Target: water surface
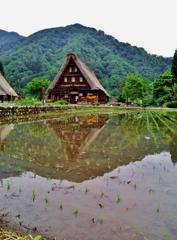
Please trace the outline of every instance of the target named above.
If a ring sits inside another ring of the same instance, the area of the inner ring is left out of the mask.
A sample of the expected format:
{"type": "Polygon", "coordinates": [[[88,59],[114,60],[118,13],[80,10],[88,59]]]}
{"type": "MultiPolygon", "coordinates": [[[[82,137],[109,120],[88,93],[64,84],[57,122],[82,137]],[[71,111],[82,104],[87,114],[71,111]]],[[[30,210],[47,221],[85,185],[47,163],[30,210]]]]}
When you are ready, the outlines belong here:
{"type": "Polygon", "coordinates": [[[177,207],[176,163],[177,159],[177,112],[145,111],[132,113],[111,115],[112,114],[93,114],[69,116],[29,123],[9,124],[0,126],[0,213],[10,213],[13,221],[20,227],[33,235],[40,234],[58,239],[149,239],[154,240],[164,239],[168,231],[170,239],[176,239],[177,207]],[[73,212],[78,210],[77,215],[73,212]]]}

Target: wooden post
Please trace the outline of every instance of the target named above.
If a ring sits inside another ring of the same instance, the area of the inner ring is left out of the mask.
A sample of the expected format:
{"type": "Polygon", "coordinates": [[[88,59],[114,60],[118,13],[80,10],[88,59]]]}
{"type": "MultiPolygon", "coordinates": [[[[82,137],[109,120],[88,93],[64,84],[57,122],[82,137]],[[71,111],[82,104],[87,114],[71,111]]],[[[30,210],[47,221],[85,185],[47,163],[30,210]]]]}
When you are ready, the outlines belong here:
{"type": "Polygon", "coordinates": [[[42,88],[42,104],[44,107],[45,94],[45,90],[43,86],[42,88]]]}

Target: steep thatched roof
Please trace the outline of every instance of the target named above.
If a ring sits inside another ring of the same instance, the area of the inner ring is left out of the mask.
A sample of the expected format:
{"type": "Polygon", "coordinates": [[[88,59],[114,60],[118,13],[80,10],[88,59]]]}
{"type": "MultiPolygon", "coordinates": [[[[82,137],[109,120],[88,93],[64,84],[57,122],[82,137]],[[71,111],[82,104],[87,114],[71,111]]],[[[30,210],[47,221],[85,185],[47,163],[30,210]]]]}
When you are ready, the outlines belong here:
{"type": "Polygon", "coordinates": [[[55,86],[59,80],[60,76],[62,75],[66,68],[71,58],[73,59],[77,67],[78,67],[82,74],[83,75],[90,86],[92,90],[100,89],[101,90],[108,96],[110,95],[107,92],[100,83],[99,81],[93,72],[83,63],[81,59],[77,57],[74,53],[71,53],[67,55],[67,57],[66,61],[58,73],[49,87],[46,91],[46,93],[50,93],[50,92],[55,86]]]}
{"type": "Polygon", "coordinates": [[[8,95],[14,97],[18,97],[17,93],[15,92],[6,80],[2,75],[0,72],[0,96],[6,96],[8,95]]]}

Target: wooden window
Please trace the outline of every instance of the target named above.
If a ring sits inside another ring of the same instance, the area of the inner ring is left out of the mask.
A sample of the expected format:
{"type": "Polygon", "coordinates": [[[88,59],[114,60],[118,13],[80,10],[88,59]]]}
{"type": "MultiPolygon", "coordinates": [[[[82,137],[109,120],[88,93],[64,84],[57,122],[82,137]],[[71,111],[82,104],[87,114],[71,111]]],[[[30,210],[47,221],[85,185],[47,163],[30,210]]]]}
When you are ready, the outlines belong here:
{"type": "Polygon", "coordinates": [[[67,77],[64,77],[64,82],[67,82],[67,77]]]}
{"type": "Polygon", "coordinates": [[[79,93],[79,96],[83,96],[83,93],[79,93]]]}
{"type": "Polygon", "coordinates": [[[80,77],[80,82],[83,82],[83,77],[80,77]]]}
{"type": "Polygon", "coordinates": [[[90,93],[87,93],[88,96],[92,96],[94,94],[90,93]]]}
{"type": "Polygon", "coordinates": [[[75,82],[75,77],[72,77],[72,82],[75,82]]]}
{"type": "Polygon", "coordinates": [[[75,66],[74,71],[77,72],[77,67],[76,68],[75,66]]]}
{"type": "Polygon", "coordinates": [[[65,93],[64,98],[68,98],[68,94],[66,94],[65,93]]]}
{"type": "Polygon", "coordinates": [[[69,67],[69,72],[72,72],[72,67],[69,67]]]}

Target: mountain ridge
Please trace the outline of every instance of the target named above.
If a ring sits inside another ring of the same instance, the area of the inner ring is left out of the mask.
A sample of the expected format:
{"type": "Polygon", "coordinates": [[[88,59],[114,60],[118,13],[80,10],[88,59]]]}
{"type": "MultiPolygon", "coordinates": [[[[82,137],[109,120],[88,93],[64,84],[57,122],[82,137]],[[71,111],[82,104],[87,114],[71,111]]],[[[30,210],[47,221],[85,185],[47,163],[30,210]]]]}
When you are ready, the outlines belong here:
{"type": "MultiPolygon", "coordinates": [[[[17,39],[13,41],[7,41],[7,43],[2,45],[0,43],[0,58],[4,65],[6,76],[12,86],[15,87],[24,88],[27,83],[36,77],[41,77],[46,78],[52,81],[66,59],[66,55],[70,52],[74,52],[95,74],[107,91],[113,95],[116,94],[117,83],[130,72],[137,73],[142,77],[146,78],[150,81],[152,81],[165,71],[169,70],[171,66],[172,58],[167,58],[153,54],[149,54],[144,48],[139,48],[128,43],[119,42],[117,39],[110,35],[105,34],[104,31],[89,27],[76,23],[65,27],[62,27],[43,29],[26,37],[21,36],[17,39]]],[[[0,40],[1,38],[1,29],[0,31],[0,40]]]]}

